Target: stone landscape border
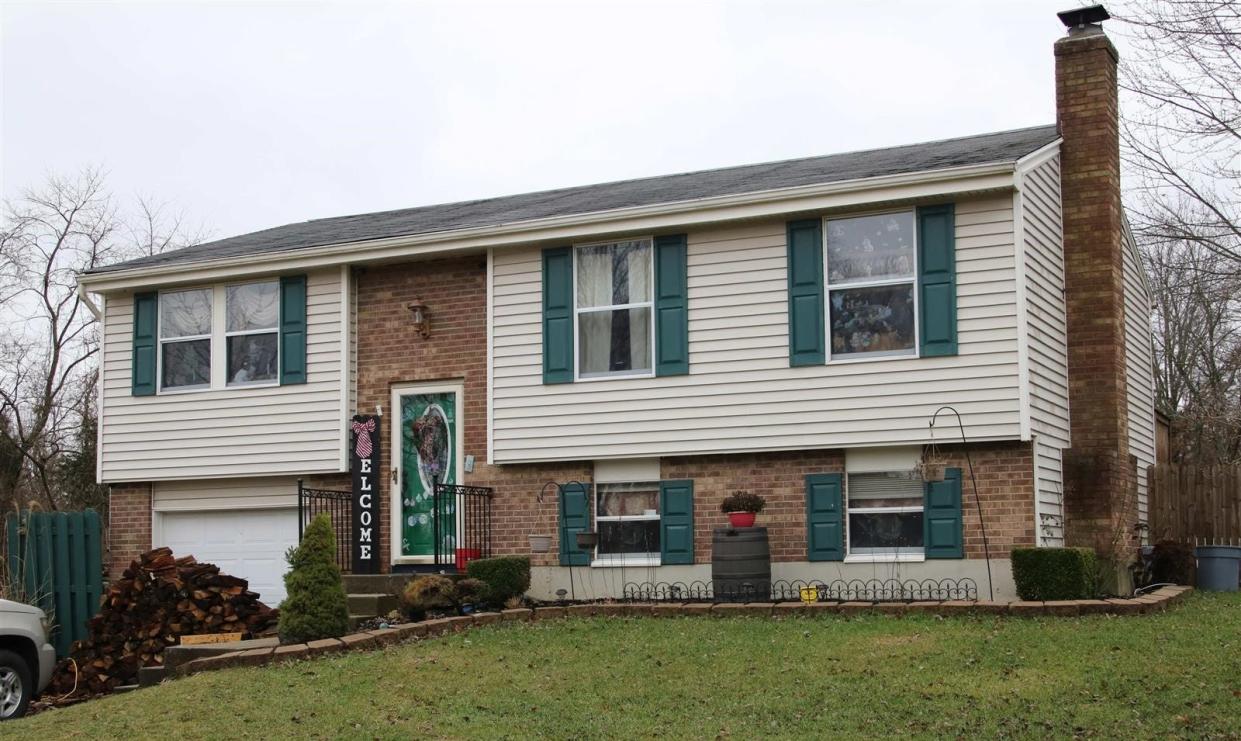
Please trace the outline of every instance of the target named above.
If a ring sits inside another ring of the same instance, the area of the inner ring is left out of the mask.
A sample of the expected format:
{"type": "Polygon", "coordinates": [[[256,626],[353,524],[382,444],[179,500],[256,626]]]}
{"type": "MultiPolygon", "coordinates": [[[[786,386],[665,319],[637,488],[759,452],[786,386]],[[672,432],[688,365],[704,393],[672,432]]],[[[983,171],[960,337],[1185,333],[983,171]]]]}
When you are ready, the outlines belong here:
{"type": "Polygon", "coordinates": [[[466,631],[474,626],[521,621],[537,621],[570,617],[615,616],[652,616],[656,617],[713,616],[799,617],[803,616],[885,614],[898,616],[917,613],[943,616],[966,615],[1005,615],[1023,617],[1067,617],[1096,614],[1135,615],[1159,612],[1184,598],[1193,588],[1186,586],[1162,587],[1149,594],[1126,599],[992,602],[988,601],[927,601],[902,603],[868,602],[690,603],[593,603],[514,609],[423,621],[310,642],[236,651],[197,659],[177,666],[171,674],[177,677],[232,667],[257,666],[315,657],[344,651],[375,649],[417,638],[427,638],[466,631]]]}

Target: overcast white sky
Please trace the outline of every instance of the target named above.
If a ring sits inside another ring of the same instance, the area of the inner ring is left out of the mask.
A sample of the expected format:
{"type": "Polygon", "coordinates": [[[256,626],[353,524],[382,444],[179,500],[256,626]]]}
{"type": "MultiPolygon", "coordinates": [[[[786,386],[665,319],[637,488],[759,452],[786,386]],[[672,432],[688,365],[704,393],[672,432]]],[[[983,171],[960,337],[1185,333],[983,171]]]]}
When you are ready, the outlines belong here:
{"type": "Polygon", "coordinates": [[[3,2],[0,173],[6,198],[42,180],[47,172],[71,173],[86,165],[102,165],[118,198],[147,194],[174,204],[216,238],[304,219],[407,207],[571,185],[915,142],[1054,122],[1052,43],[1064,32],[1054,12],[1076,5],[1074,0],[943,2],[626,2],[189,3],[3,2]]]}

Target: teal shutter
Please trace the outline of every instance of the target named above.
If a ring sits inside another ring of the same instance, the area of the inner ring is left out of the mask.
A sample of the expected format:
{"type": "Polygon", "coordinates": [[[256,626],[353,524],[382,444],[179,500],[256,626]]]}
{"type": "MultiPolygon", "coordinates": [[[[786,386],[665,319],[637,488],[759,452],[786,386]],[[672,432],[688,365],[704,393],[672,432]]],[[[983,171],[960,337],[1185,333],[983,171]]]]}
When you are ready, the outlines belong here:
{"type": "Polygon", "coordinates": [[[655,274],[656,376],[663,376],[687,374],[689,368],[687,290],[687,247],[686,234],[659,237],[655,238],[655,274]]]}
{"type": "Polygon", "coordinates": [[[818,219],[792,221],[787,224],[789,342],[790,366],[823,364],[825,360],[825,327],[822,222],[818,219]]]}
{"type": "Polygon", "coordinates": [[[955,222],[953,204],[918,208],[917,213],[919,264],[920,270],[918,280],[922,356],[949,356],[957,354],[957,330],[955,256],[955,222]]]}
{"type": "Polygon", "coordinates": [[[571,383],[574,379],[573,292],[573,264],[572,247],[546,248],[542,254],[543,290],[543,384],[571,383]]]}
{"type": "Polygon", "coordinates": [[[838,473],[826,474],[812,474],[806,476],[807,528],[807,553],[809,561],[841,561],[844,557],[844,526],[842,482],[843,476],[838,473]]]}
{"type": "Polygon", "coordinates": [[[562,489],[558,508],[559,530],[559,546],[560,566],[580,566],[589,565],[591,553],[578,547],[576,537],[577,533],[589,530],[590,520],[586,485],[576,483],[565,485],[562,489]]]}
{"type": "Polygon", "coordinates": [[[671,480],[660,482],[660,517],[661,565],[680,564],[692,564],[694,560],[693,482],[693,480],[671,480]]]}
{"type": "Polygon", "coordinates": [[[280,315],[279,332],[280,354],[280,385],[307,383],[306,347],[307,319],[307,281],[304,275],[282,277],[280,283],[280,315]]]}
{"type": "Polygon", "coordinates": [[[136,396],[154,395],[156,391],[157,343],[157,329],[158,295],[154,292],[134,294],[133,323],[133,341],[131,371],[131,395],[136,396]]]}
{"type": "Polygon", "coordinates": [[[926,558],[963,558],[962,471],[958,468],[948,468],[945,472],[945,480],[937,482],[926,482],[924,500],[924,533],[926,558]]]}

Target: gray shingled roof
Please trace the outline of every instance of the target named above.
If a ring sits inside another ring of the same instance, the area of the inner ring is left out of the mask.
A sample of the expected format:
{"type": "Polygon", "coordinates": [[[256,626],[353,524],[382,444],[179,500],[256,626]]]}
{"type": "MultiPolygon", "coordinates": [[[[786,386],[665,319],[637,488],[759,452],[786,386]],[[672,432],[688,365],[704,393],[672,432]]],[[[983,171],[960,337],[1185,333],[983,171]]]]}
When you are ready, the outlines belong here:
{"type": "Polygon", "coordinates": [[[526,194],[366,214],[326,218],[272,228],[95,269],[89,272],[100,273],[124,269],[208,261],[254,254],[284,252],[318,246],[499,225],[544,218],[785,188],[980,164],[1012,162],[1054,141],[1058,135],[1055,125],[1051,125],[882,149],[845,153],[551,190],[526,194]]]}

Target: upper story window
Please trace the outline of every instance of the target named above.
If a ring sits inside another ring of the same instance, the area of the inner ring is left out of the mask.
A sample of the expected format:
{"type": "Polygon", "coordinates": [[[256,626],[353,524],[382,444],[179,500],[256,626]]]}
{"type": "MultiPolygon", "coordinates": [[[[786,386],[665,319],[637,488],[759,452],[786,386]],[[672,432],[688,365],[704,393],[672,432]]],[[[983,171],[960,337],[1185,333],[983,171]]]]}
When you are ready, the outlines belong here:
{"type": "Polygon", "coordinates": [[[575,252],[575,313],[577,344],[577,378],[588,378],[627,375],[649,375],[653,373],[652,244],[650,238],[576,247],[575,252]]]}
{"type": "Polygon", "coordinates": [[[239,385],[274,381],[278,375],[278,337],[280,283],[274,280],[265,282],[226,286],[226,325],[227,385],[239,385]]]}
{"type": "Polygon", "coordinates": [[[258,282],[159,292],[159,336],[160,390],[167,391],[205,389],[224,385],[230,386],[279,383],[279,322],[281,286],[278,279],[258,282]]]}
{"type": "Polygon", "coordinates": [[[917,258],[914,211],[826,220],[826,278],[830,359],[843,359],[917,355],[917,305],[916,292],[917,258]]]}
{"type": "Polygon", "coordinates": [[[205,388],[210,385],[213,305],[213,290],[208,288],[162,292],[159,297],[159,353],[161,366],[160,381],[161,388],[171,390],[205,388]]]}

